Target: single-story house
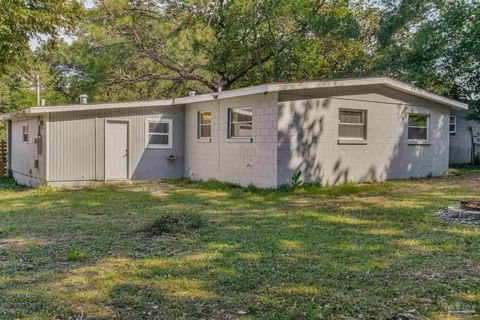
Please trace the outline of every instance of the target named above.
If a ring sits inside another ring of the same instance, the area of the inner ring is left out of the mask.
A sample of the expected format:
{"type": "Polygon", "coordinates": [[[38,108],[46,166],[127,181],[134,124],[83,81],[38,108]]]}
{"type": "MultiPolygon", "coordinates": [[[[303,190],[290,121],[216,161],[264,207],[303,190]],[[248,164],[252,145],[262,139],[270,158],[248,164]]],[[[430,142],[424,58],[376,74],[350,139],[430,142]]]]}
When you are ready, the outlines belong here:
{"type": "Polygon", "coordinates": [[[468,105],[420,89],[390,78],[380,77],[327,81],[267,84],[216,93],[189,96],[176,99],[114,103],[35,107],[0,116],[0,120],[8,121],[8,169],[19,183],[30,185],[46,184],[56,186],[85,185],[98,181],[123,180],[141,180],[188,177],[194,179],[216,179],[246,186],[251,185],[268,188],[290,183],[292,173],[301,171],[303,181],[327,184],[446,175],[449,162],[449,120],[451,110],[464,110],[468,105]]]}
{"type": "Polygon", "coordinates": [[[467,120],[468,110],[452,110],[450,116],[450,163],[459,163],[457,164],[471,163],[475,157],[480,158],[480,122],[478,121],[467,120]]]}

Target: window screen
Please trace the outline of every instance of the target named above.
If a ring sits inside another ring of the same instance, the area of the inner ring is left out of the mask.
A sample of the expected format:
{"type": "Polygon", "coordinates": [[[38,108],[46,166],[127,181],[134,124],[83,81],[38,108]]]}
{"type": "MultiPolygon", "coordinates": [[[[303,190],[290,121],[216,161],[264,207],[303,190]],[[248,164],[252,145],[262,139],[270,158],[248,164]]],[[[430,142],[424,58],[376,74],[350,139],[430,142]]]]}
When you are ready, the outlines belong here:
{"type": "Polygon", "coordinates": [[[199,123],[198,132],[198,137],[201,138],[210,138],[211,136],[211,126],[212,116],[211,112],[199,112],[199,116],[198,125],[199,123]]]}
{"type": "Polygon", "coordinates": [[[25,125],[23,126],[22,127],[22,140],[24,143],[28,143],[28,127],[29,126],[25,125]]]}
{"type": "Polygon", "coordinates": [[[252,137],[253,125],[253,108],[249,107],[247,108],[241,108],[229,109],[229,137],[233,138],[238,137],[252,137]]]}
{"type": "Polygon", "coordinates": [[[146,120],[146,148],[172,148],[172,130],[173,120],[169,119],[164,120],[146,120]]]}
{"type": "Polygon", "coordinates": [[[456,133],[456,116],[450,116],[449,127],[449,132],[452,134],[456,133]]]}
{"type": "Polygon", "coordinates": [[[366,112],[362,110],[346,110],[340,109],[339,114],[339,138],[362,139],[366,139],[366,133],[365,116],[366,112]]]}
{"type": "Polygon", "coordinates": [[[408,140],[428,140],[428,133],[429,115],[417,114],[409,114],[408,127],[408,140]]]}

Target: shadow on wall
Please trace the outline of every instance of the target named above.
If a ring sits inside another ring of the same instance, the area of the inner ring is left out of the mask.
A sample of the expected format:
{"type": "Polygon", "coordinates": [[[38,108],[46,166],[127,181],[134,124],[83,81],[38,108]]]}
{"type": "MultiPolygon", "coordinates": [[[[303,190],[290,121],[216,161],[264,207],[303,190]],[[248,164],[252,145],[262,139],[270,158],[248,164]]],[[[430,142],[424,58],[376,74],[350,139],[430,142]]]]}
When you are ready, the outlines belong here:
{"type": "MultiPolygon", "coordinates": [[[[355,97],[348,97],[347,102],[340,98],[326,97],[321,98],[307,97],[280,102],[279,114],[278,167],[279,184],[289,183],[293,173],[301,171],[305,182],[325,184],[337,184],[347,182],[363,182],[390,179],[401,179],[425,176],[444,175],[446,171],[443,155],[448,154],[448,136],[445,140],[446,116],[436,107],[410,107],[411,112],[430,113],[429,139],[436,142],[428,145],[409,145],[407,138],[408,117],[409,109],[406,105],[410,101],[400,101],[397,94],[382,90],[380,94],[389,100],[394,102],[383,103],[376,101],[364,101],[353,102],[355,97]],[[341,106],[348,109],[352,107],[367,111],[367,145],[344,145],[338,143],[338,110],[341,106]]],[[[373,90],[372,94],[379,94],[373,90]]]]}

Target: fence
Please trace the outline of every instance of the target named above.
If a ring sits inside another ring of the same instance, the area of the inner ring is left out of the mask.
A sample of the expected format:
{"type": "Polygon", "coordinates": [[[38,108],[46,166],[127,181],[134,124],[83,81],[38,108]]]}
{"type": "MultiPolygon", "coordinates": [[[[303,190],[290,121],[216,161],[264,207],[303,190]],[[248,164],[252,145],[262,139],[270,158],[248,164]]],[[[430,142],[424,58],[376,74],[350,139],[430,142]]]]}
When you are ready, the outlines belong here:
{"type": "Polygon", "coordinates": [[[7,172],[6,168],[7,164],[7,146],[5,141],[0,140],[0,177],[6,176],[7,172]]]}

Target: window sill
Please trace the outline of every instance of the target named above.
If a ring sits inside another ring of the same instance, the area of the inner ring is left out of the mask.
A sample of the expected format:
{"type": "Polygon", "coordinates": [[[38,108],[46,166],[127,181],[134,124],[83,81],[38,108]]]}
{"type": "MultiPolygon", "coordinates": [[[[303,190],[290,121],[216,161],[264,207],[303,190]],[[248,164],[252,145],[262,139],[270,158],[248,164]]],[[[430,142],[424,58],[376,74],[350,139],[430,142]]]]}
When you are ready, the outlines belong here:
{"type": "Polygon", "coordinates": [[[240,137],[236,138],[228,138],[227,141],[229,143],[251,143],[253,142],[253,138],[249,137],[240,137]]]}
{"type": "Polygon", "coordinates": [[[337,140],[337,141],[339,145],[367,145],[367,140],[361,139],[349,139],[341,138],[337,140]]]}
{"type": "Polygon", "coordinates": [[[210,138],[197,138],[197,142],[200,143],[211,143],[212,141],[212,139],[210,138]]]}
{"type": "Polygon", "coordinates": [[[416,140],[408,140],[408,145],[417,145],[430,146],[431,144],[432,143],[428,141],[416,140]]]}
{"type": "Polygon", "coordinates": [[[146,149],[159,149],[164,150],[173,149],[173,147],[171,146],[154,145],[153,145],[149,145],[144,148],[146,149]]]}

